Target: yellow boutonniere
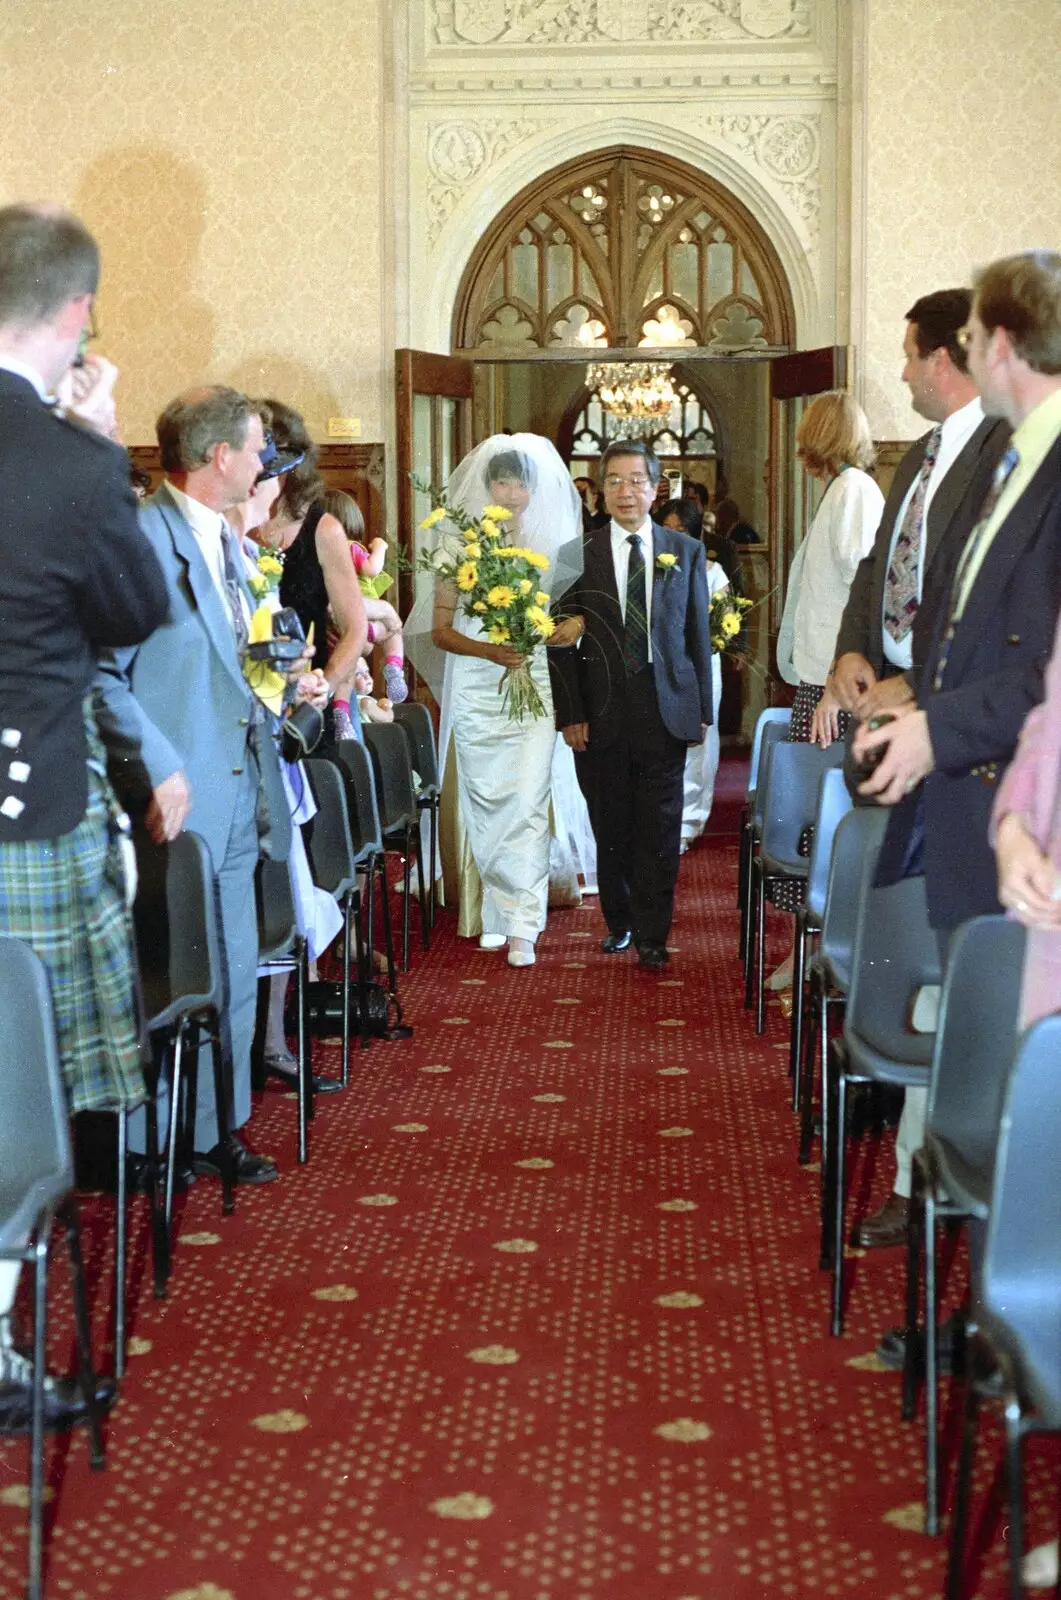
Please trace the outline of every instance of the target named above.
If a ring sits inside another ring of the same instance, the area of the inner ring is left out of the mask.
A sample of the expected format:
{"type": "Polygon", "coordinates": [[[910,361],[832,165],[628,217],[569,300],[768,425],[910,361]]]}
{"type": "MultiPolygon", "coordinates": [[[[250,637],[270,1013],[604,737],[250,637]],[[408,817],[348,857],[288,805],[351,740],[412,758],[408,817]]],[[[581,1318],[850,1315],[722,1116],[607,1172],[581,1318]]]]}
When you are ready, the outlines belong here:
{"type": "Polygon", "coordinates": [[[678,558],[672,553],[664,552],[657,555],[656,565],[666,570],[677,568],[678,558]]]}

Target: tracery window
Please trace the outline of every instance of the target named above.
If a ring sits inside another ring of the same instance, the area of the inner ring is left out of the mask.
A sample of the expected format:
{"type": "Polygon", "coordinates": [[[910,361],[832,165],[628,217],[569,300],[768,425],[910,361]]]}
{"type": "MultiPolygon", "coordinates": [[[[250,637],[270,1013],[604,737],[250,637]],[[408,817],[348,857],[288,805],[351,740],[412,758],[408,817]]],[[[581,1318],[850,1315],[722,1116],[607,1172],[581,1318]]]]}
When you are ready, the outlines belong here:
{"type": "Polygon", "coordinates": [[[504,210],[468,265],[455,313],[454,348],[495,352],[570,347],[590,349],[642,346],[709,349],[720,352],[784,347],[792,341],[793,316],[789,293],[777,256],[759,225],[732,195],[701,173],[668,157],[622,149],[568,163],[531,186],[504,210]]]}

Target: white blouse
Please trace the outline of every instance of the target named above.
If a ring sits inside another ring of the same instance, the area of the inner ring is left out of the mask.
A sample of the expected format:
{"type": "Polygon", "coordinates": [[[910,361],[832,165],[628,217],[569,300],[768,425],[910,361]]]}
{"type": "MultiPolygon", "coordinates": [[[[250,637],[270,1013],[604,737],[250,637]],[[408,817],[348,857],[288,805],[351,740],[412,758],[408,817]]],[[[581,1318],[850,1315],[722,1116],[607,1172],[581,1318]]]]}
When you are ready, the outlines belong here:
{"type": "Polygon", "coordinates": [[[806,537],[796,605],[793,651],[794,665],[801,681],[823,686],[833,661],[837,636],[851,585],[859,563],[872,550],[884,506],[884,496],[872,477],[858,468],[847,468],[828,484],[806,537]]]}

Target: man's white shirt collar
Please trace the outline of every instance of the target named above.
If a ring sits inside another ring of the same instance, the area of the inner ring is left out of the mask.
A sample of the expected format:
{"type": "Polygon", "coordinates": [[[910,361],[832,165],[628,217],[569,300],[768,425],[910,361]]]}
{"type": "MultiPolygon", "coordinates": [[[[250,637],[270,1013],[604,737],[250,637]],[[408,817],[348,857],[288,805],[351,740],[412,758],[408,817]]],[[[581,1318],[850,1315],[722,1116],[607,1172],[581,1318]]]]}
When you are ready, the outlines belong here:
{"type": "Polygon", "coordinates": [[[652,547],[653,539],[653,525],[651,516],[647,516],[639,528],[631,531],[623,528],[612,518],[610,525],[611,537],[613,548],[616,551],[625,546],[632,534],[636,534],[642,542],[647,561],[647,556],[652,547]]]}
{"type": "Polygon", "coordinates": [[[953,439],[961,438],[963,443],[971,435],[984,419],[984,414],[980,396],[976,397],[946,418],[941,425],[941,448],[950,444],[953,439]]]}
{"type": "Polygon", "coordinates": [[[0,353],[0,370],[4,370],[24,379],[30,383],[42,401],[46,403],[51,403],[53,397],[49,394],[41,374],[34,368],[20,361],[12,355],[0,353]]]}
{"type": "Polygon", "coordinates": [[[176,502],[177,506],[196,534],[217,540],[220,544],[221,534],[227,525],[223,515],[191,497],[166,478],[166,487],[176,502]]]}

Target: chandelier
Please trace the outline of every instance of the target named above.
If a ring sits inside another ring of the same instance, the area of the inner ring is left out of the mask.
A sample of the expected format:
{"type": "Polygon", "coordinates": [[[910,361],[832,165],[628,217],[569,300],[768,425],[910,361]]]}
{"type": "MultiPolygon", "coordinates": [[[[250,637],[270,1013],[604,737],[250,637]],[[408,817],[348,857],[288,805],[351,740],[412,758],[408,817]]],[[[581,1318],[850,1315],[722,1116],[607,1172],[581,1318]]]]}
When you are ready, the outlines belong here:
{"type": "Polygon", "coordinates": [[[593,363],[587,369],[587,382],[590,390],[598,392],[603,410],[624,421],[631,421],[666,417],[677,397],[673,387],[670,366],[662,363],[626,363],[593,363]]]}

